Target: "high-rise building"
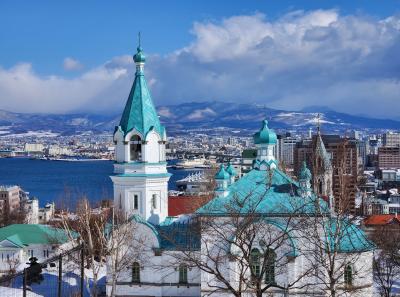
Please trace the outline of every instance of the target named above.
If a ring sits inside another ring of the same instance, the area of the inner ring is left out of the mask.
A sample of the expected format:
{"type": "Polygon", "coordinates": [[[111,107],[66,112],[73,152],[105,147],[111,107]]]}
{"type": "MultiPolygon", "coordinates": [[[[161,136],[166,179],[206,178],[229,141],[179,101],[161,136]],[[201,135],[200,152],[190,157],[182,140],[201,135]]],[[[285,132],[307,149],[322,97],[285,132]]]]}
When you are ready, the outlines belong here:
{"type": "Polygon", "coordinates": [[[383,146],[389,147],[393,147],[400,146],[400,133],[389,132],[382,134],[382,142],[383,146]]]}
{"type": "Polygon", "coordinates": [[[378,165],[380,169],[382,169],[387,168],[387,169],[391,168],[393,169],[400,168],[400,146],[394,147],[396,146],[390,146],[386,147],[380,147],[378,150],[378,165]]]}
{"type": "Polygon", "coordinates": [[[167,138],[165,128],[161,125],[151,98],[144,75],[145,56],[140,45],[134,57],[136,68],[135,78],[119,124],[115,129],[114,135],[116,162],[114,166],[114,174],[111,178],[113,182],[114,192],[114,205],[128,216],[136,214],[153,224],[157,224],[165,220],[168,215],[168,181],[171,175],[167,172],[165,147],[167,138]]]}
{"type": "Polygon", "coordinates": [[[296,137],[292,137],[289,132],[289,134],[283,135],[278,135],[277,152],[277,158],[279,162],[285,164],[285,166],[293,167],[294,161],[294,150],[298,141],[299,141],[296,137]]]}

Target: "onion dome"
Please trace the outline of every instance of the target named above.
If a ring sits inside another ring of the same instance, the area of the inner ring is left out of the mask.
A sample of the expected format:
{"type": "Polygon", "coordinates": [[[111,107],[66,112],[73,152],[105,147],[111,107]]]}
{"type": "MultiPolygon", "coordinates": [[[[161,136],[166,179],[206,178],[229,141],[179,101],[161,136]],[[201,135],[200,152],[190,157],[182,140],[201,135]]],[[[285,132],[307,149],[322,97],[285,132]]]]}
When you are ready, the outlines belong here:
{"type": "Polygon", "coordinates": [[[299,173],[299,180],[309,180],[307,181],[311,180],[312,176],[310,170],[307,168],[306,163],[307,162],[303,161],[302,166],[299,173]]]}
{"type": "Polygon", "coordinates": [[[220,166],[220,168],[216,175],[215,174],[215,179],[220,180],[225,180],[230,178],[230,175],[229,174],[225,169],[222,163],[220,166]]]}
{"type": "Polygon", "coordinates": [[[145,54],[144,56],[143,50],[140,45],[137,48],[137,52],[133,57],[133,59],[135,63],[145,63],[146,59],[145,54]]]}
{"type": "Polygon", "coordinates": [[[235,170],[231,163],[228,163],[228,165],[226,169],[226,172],[231,176],[235,176],[237,175],[235,170]]]}
{"type": "Polygon", "coordinates": [[[272,130],[268,128],[268,121],[264,119],[262,127],[258,132],[254,134],[253,139],[254,137],[254,143],[257,144],[268,144],[273,145],[277,143],[277,137],[276,133],[272,130]]]}

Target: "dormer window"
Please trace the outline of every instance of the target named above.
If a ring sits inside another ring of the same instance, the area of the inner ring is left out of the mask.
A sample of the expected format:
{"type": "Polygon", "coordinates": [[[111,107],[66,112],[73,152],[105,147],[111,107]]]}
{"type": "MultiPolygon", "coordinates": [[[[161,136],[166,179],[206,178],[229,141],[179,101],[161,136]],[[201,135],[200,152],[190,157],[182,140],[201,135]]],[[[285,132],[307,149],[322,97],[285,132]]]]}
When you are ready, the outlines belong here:
{"type": "Polygon", "coordinates": [[[141,138],[137,135],[133,135],[130,140],[130,160],[133,161],[140,161],[141,159],[141,153],[142,143],[141,138]]]}

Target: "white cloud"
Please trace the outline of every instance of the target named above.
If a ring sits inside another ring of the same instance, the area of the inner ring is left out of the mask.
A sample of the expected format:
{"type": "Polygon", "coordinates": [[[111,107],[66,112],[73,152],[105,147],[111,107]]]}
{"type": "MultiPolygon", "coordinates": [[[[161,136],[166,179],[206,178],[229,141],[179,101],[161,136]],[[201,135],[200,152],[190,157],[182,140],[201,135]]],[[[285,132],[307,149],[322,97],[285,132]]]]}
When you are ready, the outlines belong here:
{"type": "Polygon", "coordinates": [[[77,60],[70,57],[68,57],[64,59],[63,64],[64,70],[69,71],[74,71],[81,70],[83,67],[83,65],[77,60]]]}
{"type": "Polygon", "coordinates": [[[129,80],[126,69],[122,68],[110,68],[103,66],[91,70],[74,79],[68,79],[58,76],[49,76],[45,77],[37,75],[33,70],[30,64],[19,64],[10,69],[4,69],[0,68],[0,109],[23,112],[47,112],[62,113],[82,111],[89,111],[98,112],[114,108],[113,96],[119,96],[123,99],[129,91],[125,88],[129,85],[129,80]],[[118,87],[122,83],[125,89],[119,90],[118,87]]]}
{"type": "MultiPolygon", "coordinates": [[[[366,114],[379,117],[397,117],[400,109],[400,57],[400,18],[396,16],[381,20],[367,16],[341,15],[337,10],[318,10],[308,12],[298,11],[292,12],[272,22],[262,14],[235,16],[216,22],[196,22],[191,30],[195,38],[192,43],[165,56],[147,54],[146,77],[156,103],[166,105],[180,102],[213,100],[262,103],[270,107],[297,110],[310,105],[322,105],[340,111],[356,114],[366,114]]],[[[126,99],[133,79],[134,66],[130,55],[114,58],[96,68],[88,70],[71,79],[58,76],[38,76],[28,64],[21,64],[9,69],[0,69],[0,108],[19,111],[64,112],[79,111],[107,112],[120,110],[126,99]]]]}

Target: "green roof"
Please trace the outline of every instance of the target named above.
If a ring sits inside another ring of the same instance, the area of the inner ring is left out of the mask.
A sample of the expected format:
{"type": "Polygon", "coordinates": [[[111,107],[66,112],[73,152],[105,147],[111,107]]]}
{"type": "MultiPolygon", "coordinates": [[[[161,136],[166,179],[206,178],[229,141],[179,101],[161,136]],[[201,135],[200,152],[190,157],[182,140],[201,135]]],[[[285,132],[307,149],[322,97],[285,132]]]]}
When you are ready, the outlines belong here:
{"type": "Polygon", "coordinates": [[[328,250],[334,251],[336,248],[338,252],[348,253],[355,252],[360,252],[369,251],[375,249],[375,245],[370,241],[367,238],[366,234],[359,228],[350,221],[346,219],[340,219],[333,217],[327,222],[325,229],[326,236],[331,247],[327,246],[328,250]]]}
{"type": "Polygon", "coordinates": [[[221,164],[220,167],[219,171],[216,173],[215,178],[215,179],[222,180],[229,179],[230,177],[229,173],[226,171],[223,164],[221,164]]]}
{"type": "Polygon", "coordinates": [[[233,212],[244,215],[250,211],[263,215],[280,214],[290,214],[295,212],[308,213],[315,213],[316,201],[318,200],[319,205],[324,211],[329,212],[328,206],[325,201],[314,196],[306,198],[297,195],[298,183],[290,178],[277,168],[272,171],[272,181],[269,170],[260,170],[254,169],[245,175],[240,179],[228,187],[229,194],[225,197],[221,196],[217,196],[205,205],[197,210],[197,214],[208,215],[228,215],[233,212]]]}
{"type": "MultiPolygon", "coordinates": [[[[119,125],[124,134],[125,135],[134,129],[135,129],[145,137],[150,130],[154,129],[159,134],[161,138],[164,138],[165,128],[161,125],[148,88],[143,71],[137,68],[134,81],[127,101],[119,125]]],[[[140,58],[136,55],[142,54],[141,48],[138,48],[138,52],[134,57],[135,61],[140,58]]],[[[139,62],[144,63],[144,58],[139,62]]]]}
{"type": "Polygon", "coordinates": [[[266,120],[264,120],[262,126],[262,128],[258,132],[254,134],[253,139],[254,137],[254,143],[257,144],[276,144],[277,142],[277,137],[276,133],[272,130],[268,128],[268,121],[266,120]]]}
{"type": "MultiPolygon", "coordinates": [[[[319,216],[323,215],[327,219],[326,230],[327,238],[326,236],[327,247],[329,242],[340,252],[357,252],[373,250],[374,246],[366,237],[363,231],[353,224],[345,222],[341,223],[342,233],[336,244],[334,236],[336,226],[331,218],[329,206],[323,199],[319,198],[313,193],[307,197],[298,196],[299,184],[277,168],[272,171],[254,169],[227,188],[230,193],[226,196],[217,196],[195,212],[201,216],[230,216],[233,214],[246,216],[249,213],[272,219],[271,223],[276,224],[285,216],[306,214],[311,216],[315,215],[319,216]]],[[[294,249],[296,243],[292,242],[294,249]]]]}
{"type": "Polygon", "coordinates": [[[0,228],[0,241],[8,240],[17,245],[21,247],[33,244],[44,244],[59,243],[63,243],[67,242],[69,238],[63,229],[55,228],[48,225],[32,224],[15,224],[0,228]]]}

